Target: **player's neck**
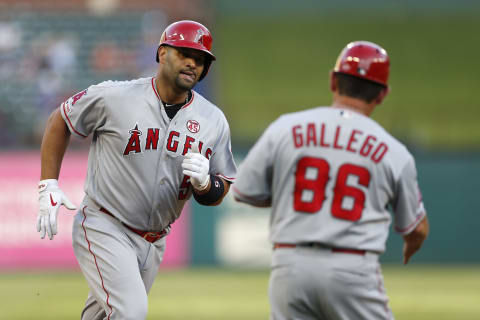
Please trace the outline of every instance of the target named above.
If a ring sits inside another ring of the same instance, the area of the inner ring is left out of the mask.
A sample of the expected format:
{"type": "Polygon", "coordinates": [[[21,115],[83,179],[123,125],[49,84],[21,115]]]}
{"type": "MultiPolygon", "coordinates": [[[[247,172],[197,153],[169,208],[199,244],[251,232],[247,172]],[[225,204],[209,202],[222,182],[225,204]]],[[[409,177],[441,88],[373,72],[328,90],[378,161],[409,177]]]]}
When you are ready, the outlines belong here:
{"type": "Polygon", "coordinates": [[[332,107],[336,108],[347,109],[357,112],[366,116],[370,116],[373,111],[375,107],[375,103],[368,103],[360,99],[355,98],[343,95],[339,95],[338,93],[335,93],[334,96],[332,107]]]}
{"type": "Polygon", "coordinates": [[[183,103],[187,100],[189,91],[180,91],[176,90],[170,86],[165,84],[158,76],[156,77],[155,78],[155,83],[156,89],[162,101],[169,104],[176,104],[183,103]]]}

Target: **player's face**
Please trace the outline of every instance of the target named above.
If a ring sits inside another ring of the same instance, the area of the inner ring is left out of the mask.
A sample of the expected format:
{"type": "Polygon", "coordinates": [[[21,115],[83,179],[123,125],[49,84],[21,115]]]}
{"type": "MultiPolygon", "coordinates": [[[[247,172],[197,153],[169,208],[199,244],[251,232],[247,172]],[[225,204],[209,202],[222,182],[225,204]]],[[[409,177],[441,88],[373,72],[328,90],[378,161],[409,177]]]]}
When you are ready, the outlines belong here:
{"type": "Polygon", "coordinates": [[[198,50],[187,48],[179,48],[167,47],[166,62],[163,69],[165,76],[171,80],[178,89],[186,91],[192,89],[199,79],[204,69],[205,60],[207,59],[206,54],[198,50]]]}

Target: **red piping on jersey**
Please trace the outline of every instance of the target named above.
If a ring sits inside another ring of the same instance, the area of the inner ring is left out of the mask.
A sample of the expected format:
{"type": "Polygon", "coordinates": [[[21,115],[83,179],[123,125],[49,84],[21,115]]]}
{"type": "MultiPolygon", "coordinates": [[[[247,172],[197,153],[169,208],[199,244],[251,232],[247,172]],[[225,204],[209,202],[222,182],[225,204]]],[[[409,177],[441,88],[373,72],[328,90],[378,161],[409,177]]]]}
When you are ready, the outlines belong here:
{"type": "Polygon", "coordinates": [[[91,249],[91,244],[87,237],[86,230],[84,226],[84,223],[86,219],[85,209],[88,207],[86,205],[82,210],[82,212],[84,216],[84,218],[82,222],[82,227],[84,231],[85,238],[88,244],[88,249],[92,256],[93,256],[94,260],[102,285],[102,287],[107,296],[106,303],[109,308],[110,308],[110,312],[107,318],[108,320],[112,319],[110,317],[113,311],[112,307],[109,303],[109,294],[104,285],[104,283],[102,275],[98,265],[97,260],[95,255],[91,249]]]}
{"type": "Polygon", "coordinates": [[[152,87],[156,96],[157,96],[158,100],[162,100],[161,99],[158,93],[154,84],[154,82],[155,78],[153,76],[151,81],[152,87]]]}
{"type": "Polygon", "coordinates": [[[419,215],[415,221],[410,224],[410,225],[405,228],[402,229],[395,227],[395,230],[399,233],[403,233],[408,230],[414,225],[418,223],[418,221],[424,217],[425,217],[425,212],[424,210],[423,214],[419,215]]]}
{"type": "Polygon", "coordinates": [[[184,105],[181,109],[187,108],[193,101],[195,96],[194,91],[190,91],[192,92],[192,96],[189,102],[184,105]]]}
{"type": "MultiPolygon", "coordinates": [[[[152,78],[151,83],[155,94],[160,101],[161,101],[161,99],[158,93],[154,83],[155,78],[153,76],[152,78]]],[[[187,107],[193,102],[195,94],[194,91],[190,91],[192,92],[192,97],[188,103],[184,105],[181,109],[183,109],[187,107]]]]}
{"type": "MultiPolygon", "coordinates": [[[[243,194],[234,186],[232,186],[233,191],[242,197],[246,199],[251,203],[257,205],[255,206],[269,207],[271,204],[271,200],[269,200],[259,201],[249,196],[247,196],[243,194]]],[[[245,202],[238,198],[234,196],[234,198],[240,201],[245,202]]]]}
{"type": "Polygon", "coordinates": [[[74,128],[65,110],[65,103],[62,104],[63,113],[64,113],[70,127],[76,134],[85,138],[87,137],[87,136],[80,133],[74,128]]]}
{"type": "Polygon", "coordinates": [[[234,180],[236,179],[232,177],[228,177],[218,173],[216,175],[221,177],[227,180],[234,180]]]}

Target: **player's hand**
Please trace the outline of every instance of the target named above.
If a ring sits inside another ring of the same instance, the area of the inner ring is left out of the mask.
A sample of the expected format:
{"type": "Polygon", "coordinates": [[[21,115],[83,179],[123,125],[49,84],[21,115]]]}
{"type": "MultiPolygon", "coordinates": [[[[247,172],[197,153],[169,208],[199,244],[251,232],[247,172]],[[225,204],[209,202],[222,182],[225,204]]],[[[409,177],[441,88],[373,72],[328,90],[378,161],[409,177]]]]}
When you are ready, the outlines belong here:
{"type": "Polygon", "coordinates": [[[62,204],[67,208],[74,211],[77,207],[70,201],[60,189],[58,185],[58,181],[55,179],[40,180],[38,187],[39,195],[39,209],[36,226],[37,228],[37,232],[41,232],[41,238],[44,239],[46,232],[51,241],[57,233],[57,217],[59,209],[62,204]]]}
{"type": "Polygon", "coordinates": [[[209,185],[210,181],[209,168],[209,160],[205,157],[199,153],[198,146],[196,143],[192,147],[191,151],[186,154],[184,159],[182,163],[183,174],[190,176],[190,181],[192,185],[196,190],[201,191],[205,190],[209,185]]]}
{"type": "Polygon", "coordinates": [[[429,232],[429,225],[427,217],[425,216],[412,232],[403,236],[404,241],[403,252],[404,257],[403,262],[405,265],[409,262],[410,258],[422,247],[423,243],[427,236],[429,232]]]}

